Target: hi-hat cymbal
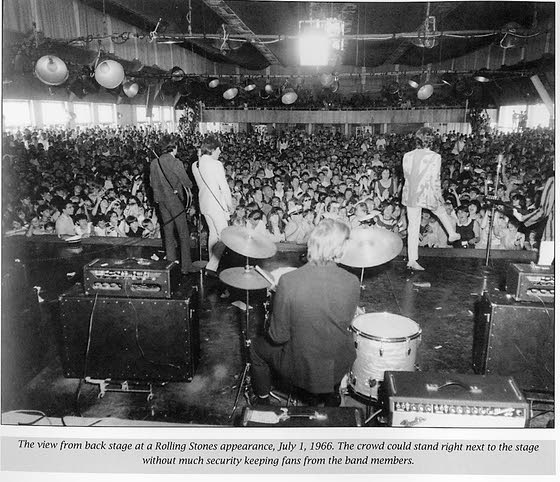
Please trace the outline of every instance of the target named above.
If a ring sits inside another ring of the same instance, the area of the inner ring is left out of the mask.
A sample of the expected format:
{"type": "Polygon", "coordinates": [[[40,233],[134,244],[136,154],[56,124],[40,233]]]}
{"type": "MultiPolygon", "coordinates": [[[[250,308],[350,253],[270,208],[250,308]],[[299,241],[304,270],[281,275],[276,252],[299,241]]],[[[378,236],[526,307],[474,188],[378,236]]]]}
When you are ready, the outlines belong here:
{"type": "Polygon", "coordinates": [[[268,238],[247,228],[239,226],[232,226],[224,229],[220,236],[221,241],[228,247],[234,251],[244,256],[259,259],[271,258],[276,253],[277,248],[274,242],[268,238]]]}
{"type": "MultiPolygon", "coordinates": [[[[222,271],[219,275],[220,280],[227,285],[240,289],[247,290],[253,290],[269,288],[272,284],[268,281],[251,266],[248,270],[244,267],[234,267],[222,271]]],[[[266,272],[271,278],[270,273],[266,272]]]]}
{"type": "Polygon", "coordinates": [[[347,244],[346,251],[340,263],[347,266],[360,268],[364,268],[376,266],[386,263],[396,257],[401,251],[403,247],[403,242],[399,235],[383,228],[375,227],[369,228],[360,228],[352,230],[349,240],[347,244]]]}

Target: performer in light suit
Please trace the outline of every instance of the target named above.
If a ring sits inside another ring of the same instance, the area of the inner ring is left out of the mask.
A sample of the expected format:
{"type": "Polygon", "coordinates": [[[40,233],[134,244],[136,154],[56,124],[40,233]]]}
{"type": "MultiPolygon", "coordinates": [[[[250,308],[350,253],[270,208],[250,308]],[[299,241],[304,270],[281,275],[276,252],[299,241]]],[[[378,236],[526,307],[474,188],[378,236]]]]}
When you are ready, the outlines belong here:
{"type": "Polygon", "coordinates": [[[193,164],[192,170],[199,189],[199,204],[201,213],[205,217],[209,230],[208,243],[209,261],[206,268],[207,274],[216,275],[220,259],[225,247],[219,240],[222,230],[227,227],[230,214],[233,210],[231,192],[227,182],[223,164],[218,160],[221,152],[221,142],[213,136],[209,136],[202,142],[200,159],[193,164]]]}
{"type": "Polygon", "coordinates": [[[424,268],[418,263],[418,247],[422,208],[431,210],[441,221],[448,234],[449,242],[453,242],[461,238],[456,232],[444,208],[444,202],[441,192],[440,170],[441,166],[441,155],[430,150],[433,140],[433,129],[426,127],[422,127],[416,133],[417,149],[406,153],[403,157],[403,170],[405,182],[402,194],[402,204],[407,206],[408,225],[408,261],[407,268],[423,272],[424,268]]]}

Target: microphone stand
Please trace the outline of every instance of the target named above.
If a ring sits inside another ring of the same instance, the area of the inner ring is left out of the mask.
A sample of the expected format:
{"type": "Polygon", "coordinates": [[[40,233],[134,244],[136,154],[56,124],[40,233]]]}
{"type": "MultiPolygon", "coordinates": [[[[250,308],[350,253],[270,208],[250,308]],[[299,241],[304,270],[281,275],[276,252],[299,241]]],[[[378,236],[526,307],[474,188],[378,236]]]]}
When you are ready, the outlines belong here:
{"type": "MultiPolygon", "coordinates": [[[[492,202],[491,212],[490,214],[488,230],[487,239],[486,253],[485,260],[485,267],[488,267],[489,263],[491,245],[491,241],[495,214],[496,210],[496,203],[492,202]]],[[[499,177],[502,163],[503,159],[503,154],[499,154],[497,160],[498,160],[497,169],[494,186],[494,198],[497,194],[497,190],[499,185],[499,177]]]]}

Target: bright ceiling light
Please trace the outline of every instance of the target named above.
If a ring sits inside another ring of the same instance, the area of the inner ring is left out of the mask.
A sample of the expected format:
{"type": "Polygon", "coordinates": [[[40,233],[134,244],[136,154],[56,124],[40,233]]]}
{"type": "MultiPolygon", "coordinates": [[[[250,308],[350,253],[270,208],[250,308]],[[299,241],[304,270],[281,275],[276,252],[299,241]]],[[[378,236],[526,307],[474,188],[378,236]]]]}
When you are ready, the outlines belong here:
{"type": "Polygon", "coordinates": [[[316,30],[309,30],[299,36],[299,47],[300,65],[305,66],[323,66],[328,65],[330,50],[330,44],[328,36],[324,31],[316,30]]]}

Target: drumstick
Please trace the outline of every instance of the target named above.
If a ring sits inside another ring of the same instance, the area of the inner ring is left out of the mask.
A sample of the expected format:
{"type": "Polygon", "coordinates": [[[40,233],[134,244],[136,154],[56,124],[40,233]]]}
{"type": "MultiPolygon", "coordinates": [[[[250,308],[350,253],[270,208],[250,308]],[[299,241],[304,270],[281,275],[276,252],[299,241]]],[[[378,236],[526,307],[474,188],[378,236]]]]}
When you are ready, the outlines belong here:
{"type": "Polygon", "coordinates": [[[270,283],[271,287],[274,287],[276,283],[275,283],[274,279],[270,277],[267,273],[258,266],[255,266],[255,270],[266,280],[270,283]]]}

